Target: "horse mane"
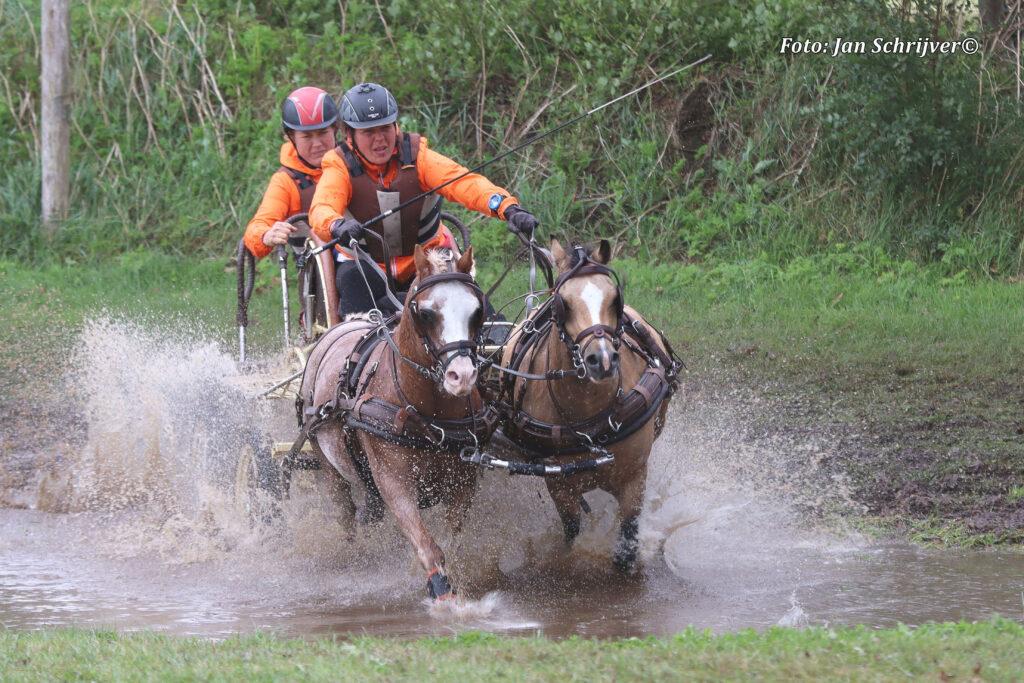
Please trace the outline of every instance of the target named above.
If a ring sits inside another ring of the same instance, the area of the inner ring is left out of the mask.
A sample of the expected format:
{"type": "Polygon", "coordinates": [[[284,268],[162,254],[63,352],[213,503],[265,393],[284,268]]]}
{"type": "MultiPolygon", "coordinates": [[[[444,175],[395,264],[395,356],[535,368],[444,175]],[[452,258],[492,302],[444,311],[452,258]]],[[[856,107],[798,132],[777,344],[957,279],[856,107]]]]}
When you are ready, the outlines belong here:
{"type": "Polygon", "coordinates": [[[448,260],[442,256],[446,253],[451,254],[451,250],[432,248],[424,252],[433,273],[439,273],[448,272],[455,264],[454,260],[448,260]]]}
{"type": "MultiPolygon", "coordinates": [[[[575,249],[571,248],[566,252],[570,259],[569,264],[570,268],[574,267],[579,264],[580,260],[579,252],[575,249]]],[[[583,249],[583,254],[589,255],[596,246],[592,243],[583,243],[580,245],[583,249]]]]}

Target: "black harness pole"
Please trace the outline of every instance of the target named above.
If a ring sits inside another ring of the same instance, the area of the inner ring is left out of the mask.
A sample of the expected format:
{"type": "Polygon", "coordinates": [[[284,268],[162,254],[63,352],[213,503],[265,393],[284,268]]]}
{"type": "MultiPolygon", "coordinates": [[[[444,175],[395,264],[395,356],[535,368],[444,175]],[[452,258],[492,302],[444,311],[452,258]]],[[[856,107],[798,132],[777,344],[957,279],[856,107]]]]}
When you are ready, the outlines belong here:
{"type": "MultiPolygon", "coordinates": [[[[364,228],[376,223],[431,194],[514,153],[580,121],[609,106],[665,80],[681,72],[703,63],[713,57],[710,53],[696,61],[672,71],[575,117],[540,134],[529,138],[524,142],[482,163],[451,179],[369,219],[360,225],[364,228]]],[[[338,244],[339,239],[335,238],[312,251],[310,255],[314,256],[338,244]]]]}

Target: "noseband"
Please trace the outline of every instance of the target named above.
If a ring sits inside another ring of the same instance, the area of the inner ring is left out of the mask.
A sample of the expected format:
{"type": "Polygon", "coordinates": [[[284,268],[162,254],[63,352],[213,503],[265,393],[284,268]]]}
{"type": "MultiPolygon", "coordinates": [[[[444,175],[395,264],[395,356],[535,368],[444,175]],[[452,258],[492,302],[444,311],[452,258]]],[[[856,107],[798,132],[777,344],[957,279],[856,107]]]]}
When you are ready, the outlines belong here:
{"type": "Polygon", "coordinates": [[[577,263],[569,270],[558,277],[552,290],[552,316],[560,338],[569,352],[578,377],[582,379],[586,374],[586,367],[584,363],[585,352],[592,342],[608,337],[611,341],[614,349],[619,350],[624,329],[623,300],[620,280],[616,272],[604,265],[593,261],[581,245],[573,244],[573,250],[577,258],[577,263]],[[560,290],[563,285],[572,278],[595,274],[606,275],[616,283],[616,326],[612,327],[604,324],[596,324],[586,328],[574,337],[570,336],[566,328],[567,320],[566,304],[560,290]]]}

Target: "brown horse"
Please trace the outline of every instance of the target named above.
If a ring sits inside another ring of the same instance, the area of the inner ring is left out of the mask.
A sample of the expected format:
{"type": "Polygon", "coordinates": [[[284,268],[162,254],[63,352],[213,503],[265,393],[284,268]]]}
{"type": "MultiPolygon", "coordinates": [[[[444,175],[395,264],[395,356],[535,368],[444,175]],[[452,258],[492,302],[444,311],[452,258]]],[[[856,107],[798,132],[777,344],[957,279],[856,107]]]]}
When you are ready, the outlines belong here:
{"type": "Polygon", "coordinates": [[[576,474],[546,477],[546,484],[562,522],[567,544],[571,544],[580,531],[584,492],[602,488],[618,500],[621,528],[613,557],[615,565],[623,571],[635,570],[638,552],[638,520],[642,507],[650,450],[663,425],[669,399],[676,386],[677,361],[665,339],[651,329],[638,312],[624,305],[615,273],[607,268],[612,248],[606,239],[594,248],[574,247],[570,254],[554,239],[550,248],[559,273],[551,299],[509,335],[517,342],[506,346],[502,365],[521,374],[505,376],[502,404],[507,416],[501,430],[513,443],[534,459],[543,459],[545,464],[567,466],[576,474]],[[605,457],[581,461],[588,453],[605,457]],[[607,463],[609,452],[615,459],[607,463]]]}
{"type": "Polygon", "coordinates": [[[487,441],[497,422],[493,409],[484,405],[476,388],[476,352],[486,299],[470,274],[473,268],[472,247],[458,258],[448,249],[424,251],[417,245],[415,255],[417,274],[408,294],[396,329],[374,318],[349,320],[329,330],[312,351],[305,370],[300,396],[303,427],[314,448],[344,477],[363,502],[356,518],[364,521],[380,519],[384,505],[394,513],[400,529],[413,545],[427,576],[428,594],[436,599],[455,595],[445,571],[445,556],[423,521],[419,508],[446,503],[446,518],[453,531],[459,530],[476,488],[477,468],[461,460],[461,453],[487,441]]]}

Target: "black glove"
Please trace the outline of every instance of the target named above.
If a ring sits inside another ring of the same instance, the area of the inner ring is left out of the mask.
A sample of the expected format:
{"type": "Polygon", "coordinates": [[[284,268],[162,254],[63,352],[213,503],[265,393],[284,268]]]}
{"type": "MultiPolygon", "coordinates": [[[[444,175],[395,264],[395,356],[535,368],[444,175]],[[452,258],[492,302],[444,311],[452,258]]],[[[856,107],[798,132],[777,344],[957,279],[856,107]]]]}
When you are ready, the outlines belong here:
{"type": "Polygon", "coordinates": [[[351,219],[338,219],[333,222],[330,227],[330,232],[333,238],[338,239],[342,245],[348,246],[352,240],[360,241],[365,236],[365,229],[358,220],[351,219]]]}
{"type": "Polygon", "coordinates": [[[520,234],[528,239],[532,238],[535,231],[539,223],[537,219],[528,211],[523,209],[518,205],[514,204],[506,209],[504,213],[508,228],[511,232],[520,234]]]}

